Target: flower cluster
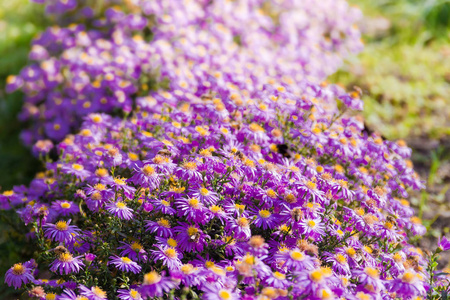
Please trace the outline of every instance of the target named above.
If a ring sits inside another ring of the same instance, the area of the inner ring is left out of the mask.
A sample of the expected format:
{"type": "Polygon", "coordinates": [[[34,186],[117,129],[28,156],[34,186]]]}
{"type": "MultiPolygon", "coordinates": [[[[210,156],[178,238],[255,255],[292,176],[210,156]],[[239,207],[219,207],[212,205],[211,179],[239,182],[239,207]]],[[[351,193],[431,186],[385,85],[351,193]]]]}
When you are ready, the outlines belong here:
{"type": "MultiPolygon", "coordinates": [[[[145,98],[153,95],[152,90],[163,87],[200,96],[211,88],[211,81],[231,91],[234,86],[246,91],[250,97],[265,84],[277,78],[289,83],[306,78],[318,82],[323,80],[340,66],[343,57],[361,51],[360,33],[354,25],[360,15],[359,9],[351,8],[344,0],[311,1],[247,1],[137,1],[118,7],[107,1],[99,3],[105,15],[84,23],[94,24],[94,30],[91,26],[72,24],[66,27],[52,26],[34,40],[30,56],[31,64],[23,69],[18,76],[9,76],[7,90],[12,91],[19,89],[25,94],[25,104],[19,118],[32,122],[33,127],[23,132],[22,137],[26,144],[31,144],[44,137],[60,142],[71,130],[79,128],[82,116],[94,112],[131,112],[133,101],[141,97],[151,106],[153,102],[145,98]],[[336,14],[342,15],[342,18],[335,18],[336,14]]],[[[76,0],[52,1],[47,2],[48,10],[63,13],[77,6],[76,0]]],[[[76,14],[80,14],[87,8],[81,0],[76,14]]]]}
{"type": "MultiPolygon", "coordinates": [[[[21,76],[10,80],[36,96],[26,104],[48,115],[43,124],[55,124],[52,116],[61,117],[59,129],[68,128],[59,136],[48,136],[54,140],[63,139],[57,146],[58,160],[42,155],[47,169],[38,174],[28,187],[17,187],[0,195],[0,206],[4,209],[14,208],[30,230],[29,236],[39,249],[39,266],[34,261],[14,265],[5,276],[6,284],[27,289],[31,295],[45,299],[118,299],[125,300],[158,297],[173,299],[201,298],[206,299],[388,299],[422,297],[434,282],[444,283],[431,267],[426,267],[428,259],[422,251],[409,243],[409,237],[424,234],[425,230],[406,199],[410,190],[424,188],[409,159],[411,151],[403,141],[390,142],[364,131],[363,119],[351,112],[363,106],[357,92],[346,94],[340,87],[320,82],[349,49],[358,49],[359,41],[343,39],[342,34],[356,37],[359,33],[349,25],[353,15],[344,1],[185,1],[139,1],[132,14],[125,14],[116,7],[107,8],[101,25],[108,30],[87,32],[77,25],[64,29],[49,29],[39,40],[52,33],[44,50],[61,54],[44,57],[42,63],[54,62],[55,72],[50,81],[41,66],[30,67],[39,74],[33,82],[21,76]],[[148,25],[151,20],[152,41],[131,35],[148,25]],[[74,124],[70,119],[84,116],[84,120],[77,134],[65,135],[74,124]],[[69,109],[54,99],[92,106],[69,109]],[[167,78],[167,86],[156,85],[151,90],[148,80],[160,81],[167,78]],[[338,22],[334,16],[342,10],[349,13],[338,22]]],[[[37,154],[47,153],[53,146],[51,141],[40,140],[33,148],[37,154]]],[[[435,254],[448,250],[450,243],[443,237],[435,254]]]]}

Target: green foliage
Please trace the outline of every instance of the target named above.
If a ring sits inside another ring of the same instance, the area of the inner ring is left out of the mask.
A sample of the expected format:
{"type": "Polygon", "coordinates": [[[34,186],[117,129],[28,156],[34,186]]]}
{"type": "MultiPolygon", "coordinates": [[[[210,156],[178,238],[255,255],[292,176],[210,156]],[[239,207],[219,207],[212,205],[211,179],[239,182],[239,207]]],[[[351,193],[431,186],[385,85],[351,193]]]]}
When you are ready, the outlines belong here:
{"type": "Polygon", "coordinates": [[[450,18],[446,17],[449,12],[449,1],[437,1],[392,0],[370,1],[357,1],[366,17],[363,21],[362,30],[367,34],[363,37],[366,42],[365,51],[357,58],[351,61],[339,72],[333,76],[332,81],[339,82],[351,89],[355,86],[362,87],[365,105],[364,114],[368,126],[389,139],[422,137],[441,138],[450,134],[450,49],[448,42],[450,37],[449,22],[450,18]]]}

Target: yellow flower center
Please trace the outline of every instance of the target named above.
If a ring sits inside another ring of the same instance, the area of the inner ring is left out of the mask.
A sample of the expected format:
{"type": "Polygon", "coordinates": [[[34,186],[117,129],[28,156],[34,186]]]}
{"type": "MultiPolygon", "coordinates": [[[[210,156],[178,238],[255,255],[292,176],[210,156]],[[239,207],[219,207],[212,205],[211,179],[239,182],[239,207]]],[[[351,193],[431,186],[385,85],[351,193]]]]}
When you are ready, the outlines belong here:
{"type": "Polygon", "coordinates": [[[4,190],[3,195],[7,197],[14,195],[14,191],[10,190],[9,191],[5,191],[4,190]]]}
{"type": "Polygon", "coordinates": [[[190,206],[197,209],[198,207],[199,209],[199,203],[200,203],[198,199],[196,198],[191,198],[188,203],[189,203],[189,207],[190,206]]]}
{"type": "Polygon", "coordinates": [[[366,267],[364,271],[367,275],[375,279],[379,278],[379,273],[377,269],[369,267],[366,267]]]}
{"type": "Polygon", "coordinates": [[[55,300],[56,298],[56,294],[52,293],[47,293],[45,297],[46,300],[55,300]]]}
{"type": "Polygon", "coordinates": [[[307,226],[311,228],[313,228],[317,225],[316,224],[313,220],[308,220],[307,222],[307,226]]]}
{"type": "Polygon", "coordinates": [[[150,176],[154,174],[155,172],[155,171],[153,167],[149,165],[145,165],[142,169],[142,171],[146,176],[150,176]]]}
{"type": "Polygon", "coordinates": [[[271,189],[270,189],[266,191],[267,196],[273,199],[275,199],[277,196],[276,192],[271,189]]]}
{"type": "Polygon", "coordinates": [[[210,211],[213,213],[217,213],[221,211],[221,208],[219,206],[215,205],[214,205],[210,207],[210,211]]]}
{"type": "Polygon", "coordinates": [[[197,167],[196,163],[194,162],[187,162],[183,164],[183,167],[186,169],[191,170],[195,170],[197,167]]]}
{"type": "Polygon", "coordinates": [[[72,164],[72,168],[77,171],[80,171],[84,169],[84,167],[82,165],[78,164],[72,164]]]}
{"type": "Polygon", "coordinates": [[[117,185],[125,185],[125,179],[123,178],[115,178],[114,181],[117,185]]]}
{"type": "Polygon", "coordinates": [[[161,204],[163,204],[163,205],[168,207],[169,205],[170,207],[170,202],[169,202],[165,200],[161,200],[161,204]]]}
{"type": "Polygon", "coordinates": [[[169,248],[164,251],[164,252],[167,257],[172,258],[176,258],[177,256],[177,252],[176,250],[172,248],[169,248]]]}
{"type": "Polygon", "coordinates": [[[140,243],[136,242],[134,242],[131,244],[131,248],[135,251],[139,251],[143,249],[143,247],[140,243]]]}
{"type": "Polygon", "coordinates": [[[205,196],[209,195],[209,191],[205,188],[201,188],[200,190],[200,194],[204,196],[205,196]]]}
{"type": "Polygon", "coordinates": [[[130,296],[134,299],[139,299],[140,297],[140,293],[137,291],[133,289],[131,289],[130,292],[130,296]]]}
{"type": "Polygon", "coordinates": [[[335,257],[337,261],[341,264],[345,264],[347,261],[347,260],[345,256],[341,254],[337,254],[335,257]]]}
{"type": "Polygon", "coordinates": [[[247,227],[249,224],[248,220],[244,217],[242,217],[238,219],[238,222],[237,222],[240,227],[247,227]]]}
{"type": "Polygon", "coordinates": [[[273,275],[274,277],[280,280],[284,280],[286,277],[286,275],[281,273],[277,271],[278,272],[274,272],[273,275]]]}
{"type": "Polygon", "coordinates": [[[64,221],[59,221],[55,224],[55,228],[58,230],[62,231],[66,231],[68,228],[68,226],[66,222],[64,221]]]}
{"type": "Polygon", "coordinates": [[[67,262],[72,261],[73,257],[70,253],[61,253],[58,258],[59,260],[63,262],[67,262]]]}
{"type": "Polygon", "coordinates": [[[230,292],[226,290],[222,289],[223,290],[220,290],[218,294],[221,299],[226,300],[231,299],[232,297],[230,292]]]}
{"type": "Polygon", "coordinates": [[[142,282],[146,285],[149,285],[158,283],[161,279],[161,277],[157,272],[153,271],[144,275],[144,282],[142,282]]]}
{"type": "Polygon", "coordinates": [[[121,261],[126,264],[129,264],[133,261],[127,257],[121,257],[121,261]]]}
{"type": "Polygon", "coordinates": [[[161,218],[163,219],[161,219],[157,222],[158,224],[159,225],[166,228],[171,228],[170,223],[168,220],[161,218]]]}
{"type": "Polygon", "coordinates": [[[96,286],[91,289],[94,294],[98,297],[103,299],[107,299],[107,293],[100,288],[96,286]]]}
{"type": "Polygon", "coordinates": [[[189,226],[187,232],[189,236],[193,236],[197,234],[198,233],[198,229],[195,227],[190,226],[190,228],[189,226]]]}
{"type": "Polygon", "coordinates": [[[167,241],[167,243],[169,246],[174,248],[177,247],[177,241],[175,239],[171,238],[170,237],[167,241]]]}
{"type": "Polygon", "coordinates": [[[415,278],[415,274],[411,272],[407,271],[403,274],[402,279],[402,281],[407,283],[411,283],[415,278]]]}
{"type": "Polygon", "coordinates": [[[314,190],[316,189],[316,184],[314,182],[310,181],[309,180],[306,184],[306,185],[309,189],[314,190]]]}
{"type": "Polygon", "coordinates": [[[356,253],[355,249],[351,247],[346,249],[346,254],[350,256],[351,257],[353,257],[356,253]]]}
{"type": "Polygon", "coordinates": [[[15,275],[20,275],[24,274],[26,270],[24,266],[20,263],[16,264],[14,264],[12,268],[12,273],[15,275]]]}
{"type": "Polygon", "coordinates": [[[61,204],[61,208],[68,209],[71,207],[71,204],[67,202],[62,202],[61,204]]]}
{"type": "Polygon", "coordinates": [[[294,260],[299,261],[304,259],[305,257],[303,253],[297,250],[295,250],[290,253],[290,257],[294,260]]]}
{"type": "Polygon", "coordinates": [[[106,177],[108,174],[108,170],[104,168],[100,168],[96,170],[95,174],[100,177],[106,177]]]}
{"type": "Polygon", "coordinates": [[[120,209],[124,209],[126,206],[126,204],[122,202],[118,201],[120,202],[117,202],[115,206],[120,209]]]}
{"type": "Polygon", "coordinates": [[[181,266],[181,271],[185,274],[187,274],[191,273],[194,269],[193,265],[191,264],[185,264],[181,266]]]}
{"type": "Polygon", "coordinates": [[[268,210],[260,210],[259,213],[260,217],[264,218],[268,218],[272,215],[271,214],[268,210]]]}
{"type": "Polygon", "coordinates": [[[310,274],[310,279],[315,282],[318,282],[322,280],[323,276],[322,272],[320,271],[322,270],[313,270],[310,274]]]}
{"type": "Polygon", "coordinates": [[[205,267],[209,269],[210,268],[214,267],[215,265],[216,264],[212,261],[206,261],[205,263],[205,267]]]}
{"type": "Polygon", "coordinates": [[[254,132],[264,132],[264,128],[262,128],[259,124],[255,123],[251,123],[249,126],[249,129],[254,132]]]}

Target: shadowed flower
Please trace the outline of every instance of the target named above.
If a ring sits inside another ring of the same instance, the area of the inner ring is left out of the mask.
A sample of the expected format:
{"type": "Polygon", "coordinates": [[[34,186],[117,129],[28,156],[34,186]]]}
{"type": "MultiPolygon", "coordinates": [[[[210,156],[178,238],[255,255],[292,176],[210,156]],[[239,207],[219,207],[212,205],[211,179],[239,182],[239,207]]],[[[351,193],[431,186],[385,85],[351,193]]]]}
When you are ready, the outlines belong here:
{"type": "Polygon", "coordinates": [[[6,272],[5,277],[5,283],[9,286],[13,285],[15,289],[21,288],[22,284],[26,284],[34,280],[34,278],[31,272],[32,270],[25,265],[18,263],[19,264],[15,264],[6,272]]]}
{"type": "Polygon", "coordinates": [[[58,273],[62,275],[64,274],[77,273],[81,270],[84,265],[84,264],[79,258],[83,256],[73,257],[73,255],[69,253],[61,253],[56,260],[51,263],[50,266],[50,270],[53,272],[58,273]]]}
{"type": "Polygon", "coordinates": [[[141,266],[140,266],[135,262],[130,259],[131,258],[125,257],[111,256],[110,258],[110,262],[107,264],[111,264],[113,265],[120,270],[124,272],[131,272],[135,274],[138,274],[141,270],[141,266]]]}

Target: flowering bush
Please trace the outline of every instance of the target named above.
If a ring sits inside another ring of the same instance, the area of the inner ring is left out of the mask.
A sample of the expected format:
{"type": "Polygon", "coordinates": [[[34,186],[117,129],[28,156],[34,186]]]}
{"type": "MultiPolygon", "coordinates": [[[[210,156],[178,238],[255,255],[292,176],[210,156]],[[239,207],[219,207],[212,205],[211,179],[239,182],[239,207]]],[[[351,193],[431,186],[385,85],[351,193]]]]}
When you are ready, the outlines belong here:
{"type": "MultiPolygon", "coordinates": [[[[93,112],[130,112],[135,99],[140,97],[144,101],[152,90],[163,87],[190,93],[200,96],[210,88],[209,81],[214,80],[218,86],[224,88],[231,84],[245,90],[251,96],[266,83],[277,77],[288,83],[305,78],[317,81],[336,71],[345,55],[361,50],[360,33],[353,25],[360,15],[359,10],[349,7],[345,1],[327,0],[318,4],[313,1],[136,1],[136,5],[125,1],[124,11],[108,2],[100,2],[102,17],[93,18],[95,13],[81,1],[79,10],[60,20],[83,18],[85,24],[72,24],[67,27],[52,26],[34,40],[30,56],[31,64],[23,69],[20,75],[8,77],[8,90],[21,89],[25,95],[25,105],[19,118],[32,122],[32,129],[24,132],[22,138],[28,145],[45,136],[58,142],[73,129],[78,129],[83,115],[93,112]],[[343,18],[335,19],[335,13],[343,14],[343,18]]],[[[64,13],[75,5],[77,1],[48,1],[48,10],[55,13],[64,13]]]]}
{"type": "Polygon", "coordinates": [[[335,299],[388,299],[422,297],[429,291],[433,298],[446,288],[444,274],[435,272],[437,254],[450,248],[449,242],[443,238],[434,254],[429,257],[409,243],[409,237],[424,234],[425,230],[406,199],[410,190],[424,187],[408,159],[412,151],[402,142],[390,142],[364,132],[363,120],[350,112],[363,106],[357,92],[348,95],[339,87],[320,82],[344,53],[331,54],[320,47],[313,51],[316,41],[339,48],[341,35],[334,39],[335,29],[351,24],[344,16],[344,23],[316,23],[317,17],[331,8],[348,8],[343,1],[308,2],[284,1],[258,1],[215,1],[209,2],[146,1],[137,6],[144,14],[125,15],[115,7],[106,9],[106,34],[97,39],[95,34],[82,32],[79,26],[46,31],[56,41],[36,49],[52,67],[30,66],[22,74],[37,72],[35,80],[23,75],[10,79],[10,84],[41,95],[26,101],[40,103],[44,117],[39,124],[50,127],[45,134],[55,140],[63,139],[56,147],[59,157],[55,162],[48,157],[54,143],[47,140],[38,140],[33,149],[46,163],[46,171],[38,174],[29,187],[17,187],[0,195],[0,205],[5,209],[14,208],[30,229],[29,236],[39,249],[35,260],[16,264],[5,275],[6,284],[26,289],[31,296],[46,299],[145,299],[155,297],[175,299],[335,299]],[[152,30],[153,40],[149,43],[130,34],[147,22],[150,14],[157,25],[152,30]],[[65,135],[74,124],[70,119],[84,116],[84,121],[77,135],[65,135]],[[67,42],[70,47],[59,56],[46,57],[51,45],[61,47],[67,42]],[[298,24],[288,17],[303,11],[304,19],[298,24]],[[330,39],[315,36],[325,28],[332,33],[330,39]],[[76,110],[61,104],[76,98],[76,110]],[[149,79],[156,84],[150,93],[149,79]],[[156,70],[160,73],[155,77],[147,75],[156,70]],[[167,80],[165,89],[161,85],[162,77],[167,80]],[[306,40],[297,38],[303,31],[306,40]],[[64,128],[64,134],[52,135],[64,128]]]}

